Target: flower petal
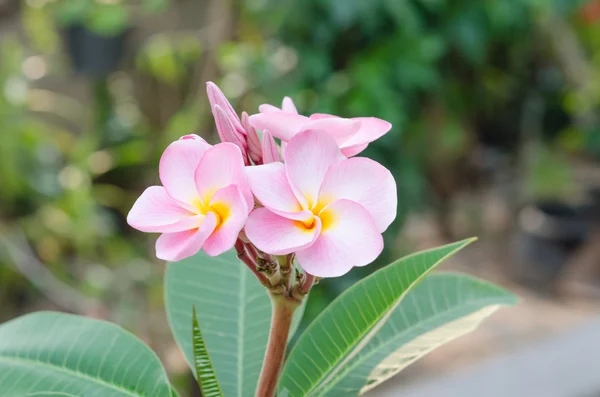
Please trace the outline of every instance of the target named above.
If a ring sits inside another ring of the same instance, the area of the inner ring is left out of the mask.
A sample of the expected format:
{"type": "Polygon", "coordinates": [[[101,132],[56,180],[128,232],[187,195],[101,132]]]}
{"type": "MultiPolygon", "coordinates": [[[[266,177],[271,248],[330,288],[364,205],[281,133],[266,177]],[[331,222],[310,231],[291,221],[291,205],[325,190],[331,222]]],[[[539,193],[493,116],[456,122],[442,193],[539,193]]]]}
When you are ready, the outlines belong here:
{"type": "Polygon", "coordinates": [[[322,118],[312,119],[303,126],[301,131],[312,130],[318,130],[323,131],[333,137],[338,146],[342,145],[347,141],[355,134],[359,131],[361,125],[360,121],[358,121],[336,117],[324,117],[322,118]]]}
{"type": "Polygon", "coordinates": [[[166,233],[161,235],[156,242],[156,254],[158,258],[166,261],[175,262],[196,254],[201,248],[205,241],[211,234],[215,228],[217,223],[217,218],[213,213],[209,212],[204,219],[198,228],[174,233],[166,233]]]}
{"type": "Polygon", "coordinates": [[[283,98],[281,110],[285,112],[294,114],[298,114],[297,108],[296,107],[292,99],[291,98],[287,96],[283,98]]]}
{"type": "Polygon", "coordinates": [[[212,109],[216,105],[220,106],[224,110],[227,115],[227,117],[232,123],[234,127],[238,132],[243,134],[245,133],[238,116],[232,106],[218,86],[212,82],[206,82],[207,90],[207,95],[212,109]]]}
{"type": "Polygon", "coordinates": [[[274,162],[280,162],[281,160],[277,145],[273,137],[268,130],[264,130],[262,138],[262,151],[263,163],[266,164],[274,162]]]}
{"type": "Polygon", "coordinates": [[[235,145],[231,143],[220,143],[207,150],[199,163],[195,173],[195,185],[198,192],[202,204],[207,206],[218,190],[233,184],[239,187],[247,202],[249,208],[253,208],[254,200],[248,186],[247,180],[244,170],[244,163],[242,158],[240,149],[235,145]]]}
{"type": "Polygon", "coordinates": [[[319,131],[308,130],[297,135],[288,143],[284,155],[287,175],[292,190],[301,204],[306,205],[305,209],[311,209],[316,203],[318,193],[325,175],[330,166],[334,165],[345,159],[333,138],[326,133],[319,131]]]}
{"type": "Polygon", "coordinates": [[[342,154],[347,157],[351,157],[356,155],[364,150],[368,147],[368,143],[364,143],[366,144],[361,144],[350,146],[345,147],[341,147],[342,154]]]}
{"type": "Polygon", "coordinates": [[[191,212],[184,208],[176,201],[168,195],[164,187],[158,186],[151,186],[144,191],[134,204],[127,217],[128,224],[138,230],[145,232],[158,232],[162,233],[171,232],[177,232],[197,227],[200,221],[197,214],[191,212]]]}
{"type": "Polygon", "coordinates": [[[397,190],[395,181],[390,171],[378,163],[370,159],[359,157],[345,160],[336,165],[331,166],[324,179],[319,194],[319,204],[321,208],[336,200],[345,199],[358,203],[370,214],[373,219],[377,229],[380,233],[386,230],[396,216],[397,210],[397,190]]]}
{"type": "Polygon", "coordinates": [[[321,212],[322,227],[321,234],[313,244],[302,250],[298,250],[296,254],[299,263],[306,272],[317,277],[338,277],[348,272],[353,266],[364,266],[375,260],[383,249],[383,238],[377,230],[369,213],[358,204],[348,200],[338,200],[327,207],[321,212]]]}
{"type": "Polygon", "coordinates": [[[277,112],[281,112],[282,110],[273,105],[269,104],[263,104],[259,106],[259,112],[262,113],[277,112]]]}
{"type": "Polygon", "coordinates": [[[343,146],[344,148],[367,143],[372,142],[384,135],[390,130],[392,126],[391,123],[381,119],[373,117],[358,117],[350,119],[352,120],[360,122],[360,127],[356,134],[346,141],[343,146]]]}
{"type": "Polygon", "coordinates": [[[292,191],[287,178],[284,164],[279,162],[250,167],[246,167],[245,171],[248,177],[249,184],[252,191],[261,204],[275,212],[285,212],[290,213],[302,211],[301,205],[292,191]]]}
{"type": "Polygon", "coordinates": [[[283,140],[288,141],[310,120],[307,117],[300,115],[288,113],[282,111],[272,112],[268,112],[251,115],[249,119],[252,126],[262,131],[269,130],[273,136],[283,140]]]}
{"type": "Polygon", "coordinates": [[[339,116],[332,115],[330,114],[318,113],[314,113],[309,116],[310,119],[313,120],[321,119],[326,118],[338,118],[339,116]]]}
{"type": "Polygon", "coordinates": [[[198,197],[198,193],[194,181],[194,173],[203,155],[211,146],[201,139],[187,139],[187,135],[185,138],[174,142],[169,145],[164,152],[160,160],[159,167],[159,174],[161,182],[170,196],[175,199],[184,203],[188,204],[198,197]]]}
{"type": "Polygon", "coordinates": [[[321,223],[318,217],[314,217],[314,224],[307,228],[302,222],[288,219],[280,216],[265,208],[258,208],[249,215],[245,228],[246,237],[259,249],[267,253],[275,255],[285,255],[310,246],[318,236],[321,228],[321,223]]]}

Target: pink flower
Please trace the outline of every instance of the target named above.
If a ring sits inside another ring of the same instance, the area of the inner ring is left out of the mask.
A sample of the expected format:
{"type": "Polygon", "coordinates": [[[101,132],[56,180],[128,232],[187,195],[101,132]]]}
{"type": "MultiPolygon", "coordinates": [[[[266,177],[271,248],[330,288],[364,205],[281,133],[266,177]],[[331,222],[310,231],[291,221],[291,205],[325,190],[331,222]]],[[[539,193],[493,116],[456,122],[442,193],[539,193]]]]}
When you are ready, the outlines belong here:
{"type": "Polygon", "coordinates": [[[231,143],[223,143],[212,146],[196,135],[186,135],[168,146],[161,158],[159,166],[159,175],[163,186],[152,186],[145,190],[135,203],[127,218],[129,225],[141,231],[162,233],[156,243],[156,254],[158,258],[170,261],[177,261],[195,254],[202,248],[208,255],[216,256],[232,248],[254,204],[244,171],[244,165],[239,148],[231,143]]]}
{"type": "Polygon", "coordinates": [[[354,266],[364,266],[376,259],[383,247],[383,240],[381,235],[395,218],[397,205],[396,184],[390,172],[378,163],[366,158],[345,158],[330,134],[309,130],[297,134],[290,139],[284,154],[284,163],[277,162],[246,168],[251,190],[264,207],[254,210],[249,216],[245,229],[247,237],[259,250],[276,255],[285,255],[295,252],[299,263],[307,273],[320,277],[335,277],[345,274],[354,266]]]}
{"type": "Polygon", "coordinates": [[[347,119],[327,114],[314,114],[309,117],[299,115],[293,102],[289,97],[285,97],[282,104],[282,109],[266,104],[259,106],[260,113],[250,116],[250,123],[259,130],[269,130],[273,136],[287,142],[300,132],[308,130],[322,130],[332,136],[344,155],[348,157],[354,156],[364,150],[369,143],[381,137],[391,129],[391,124],[384,120],[372,117],[360,117],[347,119]]]}

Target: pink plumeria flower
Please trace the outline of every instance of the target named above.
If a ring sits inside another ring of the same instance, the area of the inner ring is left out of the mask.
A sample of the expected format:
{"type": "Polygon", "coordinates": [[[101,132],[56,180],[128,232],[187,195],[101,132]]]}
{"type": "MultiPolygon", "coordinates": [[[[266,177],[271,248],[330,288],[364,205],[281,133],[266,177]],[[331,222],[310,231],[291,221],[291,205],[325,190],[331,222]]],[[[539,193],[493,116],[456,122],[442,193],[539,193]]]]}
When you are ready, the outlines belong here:
{"type": "Polygon", "coordinates": [[[299,114],[291,98],[285,96],[281,109],[271,105],[265,104],[259,107],[260,113],[250,116],[250,123],[259,130],[269,130],[273,136],[287,142],[300,132],[308,130],[323,130],[333,137],[345,156],[350,157],[362,152],[367,147],[369,143],[381,137],[391,129],[391,124],[384,120],[373,117],[359,117],[347,119],[327,114],[314,114],[308,117],[299,114]]]}
{"type": "Polygon", "coordinates": [[[352,267],[367,265],[379,256],[383,247],[382,234],[395,218],[397,203],[396,184],[390,172],[375,161],[359,157],[348,159],[343,155],[333,138],[325,132],[308,130],[297,134],[289,141],[284,156],[284,163],[278,162],[246,168],[251,190],[264,207],[256,209],[250,214],[245,229],[248,238],[259,250],[276,255],[295,253],[299,263],[306,272],[317,277],[336,277],[347,273],[352,267]]]}
{"type": "Polygon", "coordinates": [[[156,254],[159,259],[170,261],[178,261],[195,254],[202,248],[209,256],[215,256],[225,252],[232,248],[247,219],[248,213],[253,207],[254,201],[248,185],[240,149],[232,143],[223,143],[212,146],[196,135],[187,135],[169,145],[161,157],[159,168],[159,175],[163,186],[152,186],[145,190],[135,203],[127,218],[129,225],[141,231],[162,233],[156,243],[156,254]]]}

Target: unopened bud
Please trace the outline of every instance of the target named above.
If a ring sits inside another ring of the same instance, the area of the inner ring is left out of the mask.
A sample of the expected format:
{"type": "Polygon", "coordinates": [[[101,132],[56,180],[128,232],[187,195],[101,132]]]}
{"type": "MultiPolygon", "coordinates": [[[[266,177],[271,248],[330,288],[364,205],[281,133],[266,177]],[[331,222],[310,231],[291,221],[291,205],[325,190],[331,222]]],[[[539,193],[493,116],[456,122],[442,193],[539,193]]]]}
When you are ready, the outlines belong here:
{"type": "Polygon", "coordinates": [[[255,129],[251,125],[249,121],[249,117],[247,113],[243,111],[242,116],[242,125],[246,132],[247,136],[248,155],[254,163],[254,164],[258,165],[263,163],[263,159],[261,143],[257,133],[255,129]]]}
{"type": "Polygon", "coordinates": [[[244,158],[244,162],[248,165],[247,154],[247,146],[245,136],[238,133],[235,129],[231,121],[224,110],[218,105],[213,106],[213,112],[219,136],[222,142],[229,142],[233,143],[239,147],[244,158]]]}
{"type": "Polygon", "coordinates": [[[217,85],[211,82],[207,82],[207,94],[212,110],[216,104],[221,107],[233,125],[234,129],[241,134],[245,135],[245,131],[241,124],[240,120],[235,111],[223,93],[217,85]]]}
{"type": "Polygon", "coordinates": [[[277,145],[273,137],[268,130],[263,131],[262,144],[263,163],[266,164],[274,162],[280,162],[280,157],[277,145]]]}

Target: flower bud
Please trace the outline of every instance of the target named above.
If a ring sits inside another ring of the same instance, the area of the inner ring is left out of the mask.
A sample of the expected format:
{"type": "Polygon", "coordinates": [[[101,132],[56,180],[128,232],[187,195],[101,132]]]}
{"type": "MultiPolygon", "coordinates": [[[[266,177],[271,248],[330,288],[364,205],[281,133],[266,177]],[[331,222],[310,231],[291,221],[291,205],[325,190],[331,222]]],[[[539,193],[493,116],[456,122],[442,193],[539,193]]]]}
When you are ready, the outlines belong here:
{"type": "Polygon", "coordinates": [[[281,161],[277,145],[273,137],[269,131],[267,130],[263,131],[262,147],[263,163],[266,164],[274,162],[278,162],[281,161]]]}
{"type": "Polygon", "coordinates": [[[235,128],[231,120],[227,115],[223,108],[216,104],[213,108],[213,112],[218,132],[222,142],[231,142],[240,148],[245,164],[249,166],[246,140],[244,136],[236,132],[235,128]]]}
{"type": "Polygon", "coordinates": [[[255,129],[251,125],[249,121],[249,117],[247,113],[243,111],[242,116],[242,125],[246,132],[247,140],[248,154],[252,161],[257,165],[263,163],[263,157],[261,143],[257,133],[255,129]]]}
{"type": "Polygon", "coordinates": [[[216,84],[211,82],[207,82],[207,93],[210,104],[212,110],[216,104],[221,107],[233,125],[235,130],[241,135],[245,135],[245,131],[241,124],[240,120],[235,111],[223,93],[216,84]]]}

